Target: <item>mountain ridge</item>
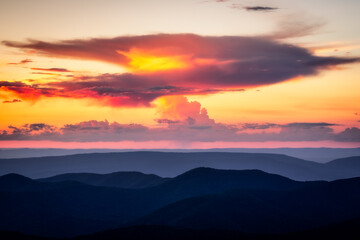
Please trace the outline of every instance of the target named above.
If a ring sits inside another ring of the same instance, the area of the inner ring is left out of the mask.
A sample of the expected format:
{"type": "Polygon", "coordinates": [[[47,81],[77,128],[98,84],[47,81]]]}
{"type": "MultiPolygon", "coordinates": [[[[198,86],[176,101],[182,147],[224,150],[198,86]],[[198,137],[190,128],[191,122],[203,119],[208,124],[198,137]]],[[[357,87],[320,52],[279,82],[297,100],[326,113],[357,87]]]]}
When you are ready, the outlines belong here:
{"type": "Polygon", "coordinates": [[[240,153],[207,152],[187,153],[161,152],[149,152],[129,152],[80,154],[64,156],[34,158],[14,159],[0,159],[0,175],[13,172],[33,178],[46,178],[57,175],[67,173],[89,172],[93,173],[104,174],[116,171],[133,171],[157,175],[161,177],[173,177],[197,167],[208,167],[220,169],[233,169],[237,170],[252,169],[258,169],[270,173],[281,175],[296,180],[332,180],[356,176],[360,176],[360,171],[354,173],[354,169],[343,167],[339,163],[335,168],[334,164],[322,164],[278,154],[240,153]]]}

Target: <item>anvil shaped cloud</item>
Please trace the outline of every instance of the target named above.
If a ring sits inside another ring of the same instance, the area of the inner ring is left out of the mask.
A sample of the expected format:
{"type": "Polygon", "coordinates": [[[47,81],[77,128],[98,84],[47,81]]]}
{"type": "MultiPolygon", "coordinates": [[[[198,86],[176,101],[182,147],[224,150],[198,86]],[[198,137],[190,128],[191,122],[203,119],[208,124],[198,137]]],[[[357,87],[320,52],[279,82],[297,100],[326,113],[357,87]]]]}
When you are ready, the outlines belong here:
{"type": "Polygon", "coordinates": [[[157,35],[125,36],[108,39],[69,40],[57,42],[49,42],[30,40],[24,43],[4,41],[4,44],[10,47],[34,51],[38,54],[59,58],[72,58],[101,61],[119,65],[128,69],[129,73],[119,74],[108,74],[96,76],[78,76],[70,81],[56,81],[44,85],[20,86],[10,88],[3,85],[4,89],[17,93],[19,98],[26,98],[23,93],[34,91],[38,97],[44,91],[46,96],[55,96],[81,98],[85,97],[101,99],[103,104],[118,106],[148,106],[155,99],[161,96],[174,95],[208,94],[223,91],[231,91],[251,87],[273,84],[292,79],[316,74],[322,70],[330,68],[337,65],[358,62],[360,58],[322,57],[316,56],[306,49],[298,46],[275,41],[271,39],[262,37],[220,36],[202,36],[191,34],[159,34],[157,35]],[[47,87],[52,90],[46,91],[47,87]],[[26,91],[21,89],[26,87],[26,91]]]}

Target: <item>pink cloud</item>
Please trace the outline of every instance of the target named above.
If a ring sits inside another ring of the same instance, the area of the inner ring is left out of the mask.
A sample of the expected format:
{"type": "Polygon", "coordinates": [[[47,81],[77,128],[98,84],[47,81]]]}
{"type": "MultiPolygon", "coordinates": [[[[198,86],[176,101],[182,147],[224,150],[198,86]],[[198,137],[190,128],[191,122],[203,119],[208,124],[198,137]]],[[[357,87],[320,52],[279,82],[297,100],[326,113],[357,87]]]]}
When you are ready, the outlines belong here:
{"type": "Polygon", "coordinates": [[[25,50],[33,50],[38,54],[59,58],[74,58],[107,62],[128,68],[130,72],[123,74],[106,74],[95,76],[76,76],[68,81],[55,80],[52,82],[40,85],[29,85],[3,89],[15,92],[21,99],[25,88],[28,95],[40,96],[49,97],[53,96],[62,97],[98,99],[101,104],[115,106],[150,106],[153,101],[162,96],[212,94],[225,91],[240,91],[246,88],[273,84],[317,74],[326,69],[339,65],[359,62],[359,58],[331,57],[321,57],[313,55],[308,49],[297,46],[276,41],[268,37],[219,36],[215,37],[190,34],[158,34],[158,35],[124,36],[113,38],[98,38],[82,40],[77,39],[54,42],[48,42],[31,40],[27,42],[2,42],[7,46],[25,50]]]}

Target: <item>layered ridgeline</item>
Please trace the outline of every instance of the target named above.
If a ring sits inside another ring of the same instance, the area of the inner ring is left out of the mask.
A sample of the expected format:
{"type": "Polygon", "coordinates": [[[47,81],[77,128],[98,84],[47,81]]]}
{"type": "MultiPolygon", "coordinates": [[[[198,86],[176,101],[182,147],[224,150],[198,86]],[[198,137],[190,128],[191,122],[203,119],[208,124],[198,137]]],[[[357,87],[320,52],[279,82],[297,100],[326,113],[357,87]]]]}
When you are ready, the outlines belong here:
{"type": "MultiPolygon", "coordinates": [[[[123,233],[139,226],[160,226],[164,229],[194,229],[189,231],[202,232],[206,229],[233,231],[239,231],[245,234],[286,234],[320,228],[360,218],[360,178],[354,178],[329,182],[323,181],[300,182],[284,177],[257,170],[219,170],[208,168],[197,168],[170,179],[165,179],[150,187],[135,188],[132,184],[126,185],[124,180],[121,187],[98,186],[99,179],[93,183],[76,181],[76,175],[65,175],[74,177],[55,182],[60,176],[39,181],[16,174],[8,174],[0,177],[0,230],[16,231],[27,234],[54,237],[69,237],[94,233],[98,231],[123,227],[119,230],[113,231],[123,233]]],[[[126,174],[118,173],[113,175],[123,179],[126,174]]],[[[140,179],[147,175],[137,173],[140,179]]],[[[108,175],[97,176],[106,179],[108,175]]]]}
{"type": "Polygon", "coordinates": [[[158,185],[167,181],[169,178],[162,178],[156,175],[152,174],[145,174],[138,172],[115,172],[107,174],[83,173],[74,173],[62,174],[47,178],[37,179],[38,181],[45,182],[52,182],[75,181],[80,182],[86,184],[97,186],[111,187],[126,188],[131,188],[133,189],[150,187],[158,185]]]}
{"type": "MultiPolygon", "coordinates": [[[[152,149],[152,151],[163,152],[222,152],[245,153],[260,153],[283,154],[298,158],[318,162],[328,162],[334,159],[343,158],[354,156],[360,156],[360,148],[215,148],[211,149],[152,149]]],[[[126,152],[133,152],[133,149],[83,149],[72,149],[50,148],[0,148],[0,158],[26,158],[33,157],[56,156],[61,156],[77,154],[92,153],[126,152]]],[[[139,151],[147,151],[145,150],[136,150],[139,151]]]]}
{"type": "Polygon", "coordinates": [[[164,177],[174,177],[191,169],[199,167],[209,167],[219,169],[233,169],[237,170],[252,169],[258,169],[270,173],[278,174],[296,180],[333,180],[360,176],[360,157],[352,157],[331,161],[327,163],[318,163],[278,154],[241,153],[209,152],[186,153],[164,152],[121,152],[119,153],[104,153],[82,154],[65,156],[7,159],[0,159],[0,175],[11,173],[16,173],[33,178],[44,178],[60,174],[71,173],[95,173],[102,174],[117,171],[133,171],[142,172],[148,174],[155,174],[164,177]]]}

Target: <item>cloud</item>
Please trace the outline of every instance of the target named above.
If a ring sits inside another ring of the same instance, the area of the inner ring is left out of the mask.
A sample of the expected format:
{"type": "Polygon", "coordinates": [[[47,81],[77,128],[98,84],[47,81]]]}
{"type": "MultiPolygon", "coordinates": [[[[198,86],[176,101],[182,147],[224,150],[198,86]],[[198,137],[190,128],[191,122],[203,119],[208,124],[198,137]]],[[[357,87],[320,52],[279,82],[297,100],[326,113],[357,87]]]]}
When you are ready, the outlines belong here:
{"type": "Polygon", "coordinates": [[[22,100],[18,99],[15,99],[11,100],[6,100],[2,102],[4,103],[15,103],[22,102],[22,100]]]}
{"type": "Polygon", "coordinates": [[[41,71],[56,72],[61,72],[59,73],[66,72],[71,72],[70,70],[63,68],[31,68],[31,70],[41,71]]]}
{"type": "Polygon", "coordinates": [[[243,125],[242,123],[241,129],[244,130],[249,130],[247,129],[256,130],[264,130],[266,129],[279,127],[282,125],[271,123],[244,123],[243,125]]]}
{"type": "Polygon", "coordinates": [[[353,128],[347,128],[343,131],[335,135],[334,139],[337,141],[342,142],[360,142],[360,129],[356,127],[351,127],[353,128]]]}
{"type": "Polygon", "coordinates": [[[160,124],[177,124],[181,122],[178,120],[162,119],[155,119],[153,120],[160,124]]]}
{"type": "Polygon", "coordinates": [[[31,61],[33,60],[26,58],[28,59],[21,60],[20,62],[12,63],[8,63],[8,65],[21,65],[26,64],[34,61],[31,61]]]}
{"type": "Polygon", "coordinates": [[[324,20],[314,19],[308,19],[303,16],[291,15],[287,15],[281,18],[277,25],[276,29],[271,33],[266,36],[273,39],[285,39],[302,37],[306,36],[311,35],[321,30],[321,29],[325,24],[324,20]]]}
{"type": "MultiPolygon", "coordinates": [[[[268,12],[277,10],[279,9],[275,7],[261,6],[245,6],[241,8],[245,9],[247,11],[253,11],[260,12],[258,11],[264,12],[268,12]]],[[[233,8],[238,8],[238,5],[234,4],[233,3],[233,8]]]]}
{"type": "Polygon", "coordinates": [[[55,80],[41,85],[29,85],[10,90],[18,93],[18,97],[22,98],[21,88],[33,91],[35,96],[43,95],[47,97],[51,96],[95,99],[101,104],[113,106],[151,106],[152,101],[162,96],[211,94],[227,91],[241,91],[247,88],[273,84],[317,74],[322,71],[339,65],[359,62],[359,58],[331,57],[323,57],[315,56],[305,48],[279,42],[269,37],[257,37],[223,36],[214,37],[191,34],[159,34],[155,35],[127,36],[112,38],[79,39],[56,42],[48,42],[32,40],[23,43],[6,41],[2,42],[7,46],[27,50],[33,50],[39,54],[52,57],[73,58],[106,62],[118,65],[127,68],[129,72],[122,74],[104,74],[96,76],[75,76],[66,81],[55,80]]]}
{"type": "Polygon", "coordinates": [[[296,123],[291,123],[283,125],[281,125],[282,127],[295,128],[312,129],[310,128],[318,127],[322,128],[335,126],[339,126],[338,124],[322,122],[314,122],[316,123],[308,122],[294,122],[296,123]]]}
{"type": "Polygon", "coordinates": [[[183,96],[167,96],[169,97],[164,97],[159,100],[157,107],[157,114],[166,119],[171,119],[176,121],[185,122],[191,125],[197,124],[204,125],[211,125],[215,123],[215,121],[209,118],[206,108],[202,108],[200,103],[196,101],[189,102],[187,98],[183,96]]]}
{"type": "Polygon", "coordinates": [[[58,89],[55,89],[48,86],[43,86],[36,84],[29,85],[19,81],[9,82],[11,81],[0,81],[0,90],[2,91],[6,91],[11,92],[15,94],[21,98],[23,100],[36,100],[44,96],[51,97],[58,96],[62,96],[59,91],[58,89]]]}
{"type": "Polygon", "coordinates": [[[26,124],[20,127],[11,126],[13,125],[8,126],[8,131],[6,130],[0,131],[0,140],[26,140],[30,139],[32,140],[51,139],[56,135],[60,133],[56,131],[56,127],[43,123],[34,123],[32,124],[26,124]]]}
{"type": "MultiPolygon", "coordinates": [[[[302,141],[326,141],[349,142],[360,142],[360,129],[355,127],[346,129],[339,133],[335,133],[331,127],[316,126],[310,127],[290,127],[295,125],[291,123],[287,124],[289,127],[279,127],[280,130],[275,132],[249,132],[237,126],[218,123],[210,121],[206,123],[189,117],[181,121],[179,120],[169,120],[159,121],[161,127],[154,127],[150,128],[140,124],[121,124],[116,122],[100,121],[93,120],[56,127],[44,123],[28,124],[19,127],[9,126],[7,130],[0,131],[0,141],[7,140],[44,140],[70,142],[94,142],[133,141],[165,141],[188,142],[214,142],[218,141],[239,142],[254,142],[277,141],[287,142],[302,141]]],[[[278,127],[282,124],[276,124],[278,127]]]]}
{"type": "Polygon", "coordinates": [[[321,140],[344,142],[360,142],[360,129],[356,128],[349,128],[339,133],[335,133],[333,127],[338,125],[336,124],[323,122],[297,122],[284,124],[270,123],[247,123],[234,125],[219,123],[209,117],[206,108],[202,107],[198,101],[190,101],[186,98],[182,96],[169,96],[161,98],[157,102],[157,116],[160,117],[154,120],[159,124],[154,127],[149,127],[139,124],[121,124],[117,122],[99,121],[95,120],[85,121],[77,123],[67,124],[61,127],[57,127],[43,123],[26,124],[19,127],[9,126],[7,130],[0,131],[0,140],[42,140],[61,141],[66,142],[70,141],[85,142],[144,141],[206,142],[227,141],[230,142],[254,142],[277,141],[289,142],[298,141],[323,141],[321,140]]]}
{"type": "Polygon", "coordinates": [[[256,130],[260,130],[274,128],[284,128],[303,129],[310,129],[318,127],[322,128],[328,127],[339,126],[338,124],[322,122],[295,122],[293,123],[284,124],[266,123],[244,123],[241,128],[245,130],[250,129],[256,130]]]}

